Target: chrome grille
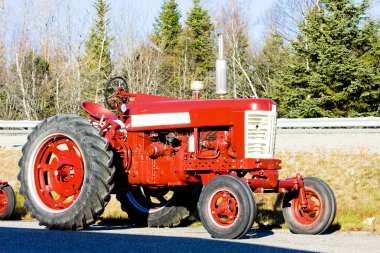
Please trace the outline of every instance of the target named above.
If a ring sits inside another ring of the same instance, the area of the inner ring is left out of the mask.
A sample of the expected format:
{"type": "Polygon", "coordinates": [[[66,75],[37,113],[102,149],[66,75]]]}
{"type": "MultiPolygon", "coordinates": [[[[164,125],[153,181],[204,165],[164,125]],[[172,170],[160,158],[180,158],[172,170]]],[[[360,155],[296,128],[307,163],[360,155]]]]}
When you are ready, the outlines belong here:
{"type": "Polygon", "coordinates": [[[274,152],[276,124],[276,108],[274,105],[272,111],[245,111],[245,158],[271,158],[274,156],[274,152]]]}

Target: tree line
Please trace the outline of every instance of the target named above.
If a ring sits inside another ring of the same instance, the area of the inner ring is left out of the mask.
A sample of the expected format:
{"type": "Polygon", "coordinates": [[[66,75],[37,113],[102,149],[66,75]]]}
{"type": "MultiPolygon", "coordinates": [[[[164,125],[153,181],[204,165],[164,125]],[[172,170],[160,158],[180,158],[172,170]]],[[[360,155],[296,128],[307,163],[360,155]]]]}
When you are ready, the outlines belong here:
{"type": "MultiPolygon", "coordinates": [[[[109,13],[112,6],[105,0],[94,0],[96,14],[89,33],[81,43],[73,42],[76,34],[67,27],[68,35],[63,38],[59,27],[42,29],[42,35],[36,42],[22,32],[17,44],[13,45],[15,54],[10,58],[8,54],[5,3],[0,1],[0,114],[0,119],[41,119],[55,114],[70,113],[80,113],[80,102],[87,100],[104,103],[104,89],[111,77],[117,75],[125,77],[131,92],[137,92],[170,96],[185,99],[191,97],[190,84],[191,80],[203,80],[206,87],[202,97],[213,99],[215,86],[215,63],[217,52],[216,31],[223,31],[225,39],[225,54],[228,64],[229,98],[254,97],[270,97],[278,103],[280,117],[302,118],[313,117],[347,117],[380,116],[380,23],[368,15],[372,2],[365,0],[359,2],[351,0],[279,0],[266,16],[266,38],[259,49],[250,43],[249,30],[249,14],[244,0],[227,0],[212,16],[199,0],[193,0],[191,9],[183,17],[176,0],[164,0],[159,13],[153,24],[153,31],[143,40],[134,40],[132,27],[127,40],[115,36],[110,26],[109,13]],[[112,51],[120,48],[118,58],[112,51]]],[[[65,23],[69,28],[69,18],[65,23]]]]}

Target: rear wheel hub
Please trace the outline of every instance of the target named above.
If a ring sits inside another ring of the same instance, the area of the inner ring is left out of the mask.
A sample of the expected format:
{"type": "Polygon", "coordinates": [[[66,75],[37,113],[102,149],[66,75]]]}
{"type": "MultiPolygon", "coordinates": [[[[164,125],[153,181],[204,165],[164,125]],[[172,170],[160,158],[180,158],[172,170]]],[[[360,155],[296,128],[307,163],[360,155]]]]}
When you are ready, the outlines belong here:
{"type": "Polygon", "coordinates": [[[81,188],[83,184],[84,176],[84,167],[83,158],[79,148],[75,142],[69,137],[62,135],[56,135],[44,141],[42,145],[38,148],[34,165],[35,166],[34,173],[35,184],[38,196],[42,203],[51,209],[60,210],[65,209],[71,206],[79,196],[81,188]]]}

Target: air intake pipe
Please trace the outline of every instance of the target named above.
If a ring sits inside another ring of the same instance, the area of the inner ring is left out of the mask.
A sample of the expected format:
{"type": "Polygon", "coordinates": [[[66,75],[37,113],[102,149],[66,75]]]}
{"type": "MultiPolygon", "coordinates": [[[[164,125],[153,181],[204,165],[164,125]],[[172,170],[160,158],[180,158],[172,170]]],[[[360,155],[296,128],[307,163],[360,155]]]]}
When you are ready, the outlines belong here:
{"type": "Polygon", "coordinates": [[[218,58],[216,61],[216,94],[221,98],[223,98],[227,93],[227,63],[225,59],[224,58],[224,50],[223,35],[220,31],[218,34],[218,58]]]}

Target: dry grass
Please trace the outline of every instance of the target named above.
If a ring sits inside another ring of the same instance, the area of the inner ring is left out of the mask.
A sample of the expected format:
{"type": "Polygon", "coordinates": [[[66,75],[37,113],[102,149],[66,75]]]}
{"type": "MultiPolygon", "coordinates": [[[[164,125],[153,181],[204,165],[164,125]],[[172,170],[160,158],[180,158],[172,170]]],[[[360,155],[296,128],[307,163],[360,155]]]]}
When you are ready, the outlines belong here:
{"type": "MultiPolygon", "coordinates": [[[[350,153],[343,150],[327,151],[323,150],[299,152],[279,152],[276,156],[283,160],[282,166],[285,168],[280,172],[281,178],[293,176],[296,172],[301,172],[303,176],[308,176],[319,177],[328,183],[335,193],[337,200],[337,216],[334,223],[336,228],[344,230],[357,230],[372,231],[380,234],[380,154],[376,153],[371,153],[369,150],[363,149],[355,153],[350,153]],[[375,221],[370,224],[367,219],[370,221],[375,216],[375,221]]],[[[263,228],[277,228],[286,227],[281,212],[281,196],[274,194],[256,194],[258,205],[260,209],[256,225],[263,228]]],[[[0,149],[0,180],[6,180],[10,182],[17,192],[19,186],[17,180],[17,176],[19,169],[17,163],[21,155],[20,151],[0,149]]],[[[119,220],[123,222],[127,220],[127,214],[121,210],[120,205],[116,199],[113,196],[100,220],[119,220]]],[[[19,217],[25,217],[25,210],[21,208],[23,200],[22,196],[18,196],[18,208],[19,217]]]]}
{"type": "Polygon", "coordinates": [[[20,184],[17,180],[17,176],[19,171],[18,161],[21,157],[21,151],[16,150],[4,149],[0,149],[0,180],[7,181],[11,184],[15,191],[19,189],[20,184]]]}
{"type": "MultiPolygon", "coordinates": [[[[334,228],[348,231],[361,230],[380,233],[380,154],[376,153],[371,153],[369,150],[363,149],[356,153],[348,152],[341,150],[330,151],[320,150],[313,152],[301,152],[295,153],[287,151],[278,153],[277,156],[283,161],[282,164],[284,169],[280,172],[281,178],[292,177],[296,172],[300,172],[304,177],[308,176],[319,177],[328,183],[334,192],[337,200],[337,215],[334,224],[334,228]]],[[[279,197],[261,194],[257,197],[260,209],[264,213],[260,215],[259,226],[280,227],[284,227],[280,209],[279,197]]]]}
{"type": "Polygon", "coordinates": [[[122,211],[120,203],[116,198],[115,195],[111,195],[111,199],[100,218],[103,219],[113,220],[117,220],[118,219],[123,220],[128,218],[128,216],[126,212],[122,211]]]}

